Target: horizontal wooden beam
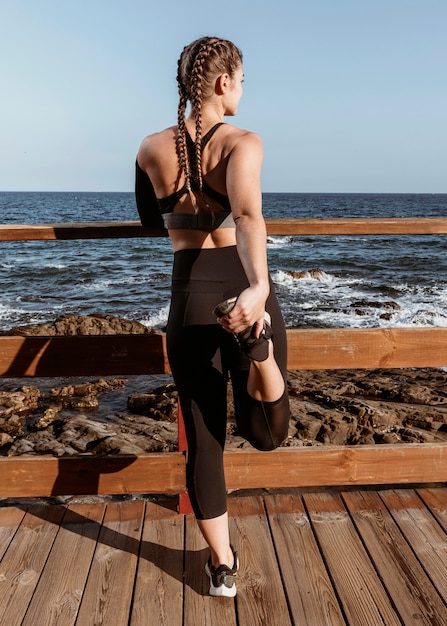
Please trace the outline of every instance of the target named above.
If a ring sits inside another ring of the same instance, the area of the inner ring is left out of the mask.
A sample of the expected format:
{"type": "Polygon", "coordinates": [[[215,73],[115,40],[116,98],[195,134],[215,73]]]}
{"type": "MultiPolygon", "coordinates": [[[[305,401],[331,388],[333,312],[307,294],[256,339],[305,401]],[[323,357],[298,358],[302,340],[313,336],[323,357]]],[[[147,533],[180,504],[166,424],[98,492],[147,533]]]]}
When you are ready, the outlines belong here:
{"type": "Polygon", "coordinates": [[[165,335],[160,333],[143,335],[62,336],[50,337],[38,337],[6,336],[0,337],[0,377],[38,377],[117,375],[150,374],[160,374],[169,372],[166,355],[165,342],[165,335]]]}
{"type": "Polygon", "coordinates": [[[29,240],[66,240],[89,239],[131,238],[152,237],[166,237],[168,232],[164,229],[155,229],[143,228],[140,222],[80,222],[82,223],[38,224],[6,224],[0,225],[0,240],[8,241],[29,240]]]}
{"type": "Polygon", "coordinates": [[[359,369],[421,367],[447,367],[447,328],[418,328],[320,329],[287,330],[288,346],[288,368],[292,370],[345,369],[359,369]]]}
{"type": "MultiPolygon", "coordinates": [[[[245,451],[225,451],[224,458],[227,488],[231,490],[269,488],[332,487],[348,486],[430,483],[447,482],[447,446],[442,444],[408,444],[394,445],[299,448],[292,449],[286,448],[271,452],[245,451]]],[[[185,473],[185,455],[179,452],[142,455],[113,456],[39,457],[28,456],[0,458],[0,497],[43,497],[60,495],[117,494],[177,494],[186,492],[185,473]]]]}
{"type": "MultiPolygon", "coordinates": [[[[8,336],[0,337],[0,377],[129,375],[140,374],[165,374],[170,372],[166,351],[165,336],[162,332],[145,335],[118,335],[51,337],[30,337],[8,336]]],[[[288,330],[288,369],[297,370],[426,367],[447,367],[447,328],[374,328],[370,329],[320,329],[288,330]]]]}
{"type": "MultiPolygon", "coordinates": [[[[291,218],[286,219],[266,219],[267,233],[271,235],[394,235],[402,234],[406,235],[447,234],[447,218],[291,218]]],[[[143,228],[138,220],[130,222],[94,222],[39,224],[6,224],[0,225],[0,241],[29,240],[65,240],[69,239],[122,238],[160,237],[167,236],[167,231],[163,229],[155,229],[143,228]]]]}
{"type": "Polygon", "coordinates": [[[267,233],[275,235],[400,235],[447,234],[447,218],[309,218],[291,219],[267,219],[267,233]]]}
{"type": "Polygon", "coordinates": [[[149,455],[91,456],[86,455],[69,457],[27,456],[0,458],[0,471],[2,478],[0,482],[0,497],[46,497],[54,495],[125,494],[139,494],[150,493],[177,494],[185,491],[185,455],[179,453],[154,453],[149,455]]]}
{"type": "Polygon", "coordinates": [[[238,451],[225,453],[225,471],[228,489],[262,488],[327,487],[333,486],[401,484],[439,482],[447,482],[447,444],[408,444],[402,445],[348,446],[340,447],[308,447],[296,449],[280,449],[272,452],[238,451]]]}

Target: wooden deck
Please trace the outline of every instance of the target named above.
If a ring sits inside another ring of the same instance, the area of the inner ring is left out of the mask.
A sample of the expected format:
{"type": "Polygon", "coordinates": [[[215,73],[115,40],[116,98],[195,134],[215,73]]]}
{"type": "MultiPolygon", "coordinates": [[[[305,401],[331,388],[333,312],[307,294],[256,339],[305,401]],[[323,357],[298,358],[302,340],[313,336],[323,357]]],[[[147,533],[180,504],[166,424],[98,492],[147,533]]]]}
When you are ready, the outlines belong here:
{"type": "MultiPolygon", "coordinates": [[[[0,626],[209,626],[288,626],[376,626],[447,625],[447,486],[446,445],[425,445],[288,450],[266,453],[226,454],[227,485],[232,489],[283,488],[277,492],[235,492],[229,499],[231,535],[241,560],[236,600],[210,598],[204,568],[208,554],[193,517],[176,512],[176,499],[71,499],[68,505],[35,504],[29,497],[73,493],[129,494],[154,489],[151,493],[185,493],[184,457],[183,453],[99,459],[1,458],[0,497],[28,497],[12,503],[0,500],[0,626]],[[424,481],[425,486],[409,487],[411,483],[424,481]]],[[[168,373],[163,334],[140,337],[0,337],[0,376],[13,377],[168,373]]],[[[413,367],[447,366],[447,328],[327,329],[288,330],[289,369],[413,367]]],[[[270,235],[399,234],[447,234],[447,219],[420,218],[354,219],[267,220],[267,230],[270,235]]],[[[137,222],[36,225],[0,225],[0,241],[78,239],[166,236],[166,232],[143,229],[137,222]]]]}
{"type": "Polygon", "coordinates": [[[177,514],[175,499],[160,501],[140,499],[59,505],[19,504],[0,507],[0,624],[7,626],[94,626],[180,625],[271,626],[314,626],[445,625],[447,621],[447,490],[446,486],[355,490],[305,490],[273,494],[229,496],[231,536],[241,559],[236,600],[209,598],[204,565],[208,554],[193,517],[177,514]]]}

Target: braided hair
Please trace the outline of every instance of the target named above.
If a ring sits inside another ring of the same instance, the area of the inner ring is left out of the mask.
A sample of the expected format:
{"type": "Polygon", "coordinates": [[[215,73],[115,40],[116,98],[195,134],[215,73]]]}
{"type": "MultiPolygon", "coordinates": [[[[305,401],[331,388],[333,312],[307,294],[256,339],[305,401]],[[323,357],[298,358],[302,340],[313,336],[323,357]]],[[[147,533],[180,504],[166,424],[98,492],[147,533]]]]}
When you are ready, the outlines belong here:
{"type": "Polygon", "coordinates": [[[178,117],[177,151],[180,167],[185,177],[187,187],[192,197],[195,210],[198,210],[193,188],[198,189],[200,198],[205,208],[209,208],[203,197],[203,186],[201,161],[202,123],[202,102],[213,94],[216,77],[224,73],[233,76],[242,63],[242,52],[230,41],[214,37],[204,37],[196,40],[184,48],[178,61],[177,79],[179,96],[178,117]],[[190,162],[187,146],[186,133],[186,108],[189,100],[195,119],[195,138],[194,163],[190,162]]]}

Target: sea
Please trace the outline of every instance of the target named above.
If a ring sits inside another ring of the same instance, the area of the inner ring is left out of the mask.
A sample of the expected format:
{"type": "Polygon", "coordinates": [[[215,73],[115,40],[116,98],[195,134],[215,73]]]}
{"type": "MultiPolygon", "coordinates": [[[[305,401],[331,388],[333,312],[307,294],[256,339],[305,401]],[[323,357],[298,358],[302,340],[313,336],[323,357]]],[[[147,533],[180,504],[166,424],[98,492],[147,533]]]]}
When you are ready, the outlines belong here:
{"type": "MultiPolygon", "coordinates": [[[[447,235],[401,236],[308,236],[301,236],[269,236],[267,248],[270,270],[288,328],[343,328],[447,326],[447,235]]],[[[153,238],[60,241],[32,241],[0,242],[0,332],[17,326],[50,322],[66,314],[109,314],[140,322],[148,327],[162,330],[167,323],[171,274],[172,250],[168,238],[153,238]]],[[[263,210],[265,218],[336,218],[447,217],[447,194],[293,193],[264,193],[263,210]]],[[[133,193],[46,192],[0,192],[0,223],[9,224],[122,221],[138,220],[133,193]]]]}

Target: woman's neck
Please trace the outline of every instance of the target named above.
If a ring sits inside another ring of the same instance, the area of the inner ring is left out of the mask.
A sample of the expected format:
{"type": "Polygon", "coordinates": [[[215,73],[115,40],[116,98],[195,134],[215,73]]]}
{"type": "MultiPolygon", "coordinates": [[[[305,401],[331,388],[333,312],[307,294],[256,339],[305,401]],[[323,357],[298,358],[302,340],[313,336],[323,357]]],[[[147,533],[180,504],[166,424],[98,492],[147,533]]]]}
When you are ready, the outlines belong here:
{"type": "MultiPolygon", "coordinates": [[[[201,114],[202,127],[211,126],[219,122],[224,122],[224,112],[223,108],[220,104],[220,102],[213,102],[202,103],[201,114]]],[[[194,111],[191,111],[190,115],[188,119],[194,124],[196,120],[196,116],[194,111]]]]}

